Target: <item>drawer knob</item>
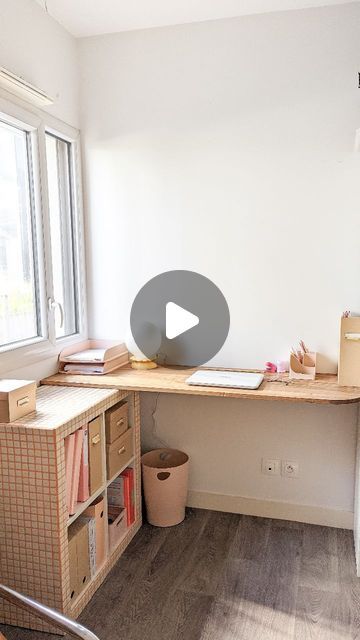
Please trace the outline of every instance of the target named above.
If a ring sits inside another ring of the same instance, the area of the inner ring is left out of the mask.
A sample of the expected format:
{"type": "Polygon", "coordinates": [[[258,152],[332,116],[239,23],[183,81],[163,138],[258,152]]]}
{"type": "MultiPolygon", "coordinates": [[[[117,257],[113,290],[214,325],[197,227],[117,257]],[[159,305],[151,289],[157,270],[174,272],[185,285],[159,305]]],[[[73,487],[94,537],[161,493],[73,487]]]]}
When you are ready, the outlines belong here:
{"type": "Polygon", "coordinates": [[[30,402],[28,401],[30,401],[28,396],[25,396],[17,401],[17,406],[19,407],[24,406],[30,402]]]}
{"type": "Polygon", "coordinates": [[[100,434],[96,434],[93,438],[92,436],[92,444],[95,445],[99,443],[100,443],[100,434]]]}
{"type": "Polygon", "coordinates": [[[126,452],[126,448],[127,447],[123,446],[118,450],[118,454],[120,455],[126,452]]]}
{"type": "Polygon", "coordinates": [[[124,424],[124,418],[120,419],[118,422],[117,420],[116,426],[119,426],[124,424]]]}

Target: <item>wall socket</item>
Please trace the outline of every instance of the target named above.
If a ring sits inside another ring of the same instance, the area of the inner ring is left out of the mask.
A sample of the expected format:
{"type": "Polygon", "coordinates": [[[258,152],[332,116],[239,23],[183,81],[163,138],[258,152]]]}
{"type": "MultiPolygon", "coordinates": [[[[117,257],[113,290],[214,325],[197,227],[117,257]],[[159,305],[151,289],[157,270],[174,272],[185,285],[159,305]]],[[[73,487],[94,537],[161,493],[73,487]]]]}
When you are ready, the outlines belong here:
{"type": "Polygon", "coordinates": [[[280,460],[276,459],[270,459],[262,458],[262,473],[273,476],[278,475],[280,475],[280,460]]]}
{"type": "Polygon", "coordinates": [[[282,459],[281,466],[281,474],[283,477],[292,478],[298,478],[299,474],[299,464],[297,461],[283,460],[282,459]]]}
{"type": "Polygon", "coordinates": [[[297,461],[287,460],[272,459],[262,458],[261,466],[263,474],[271,476],[275,476],[280,475],[280,471],[282,477],[291,478],[299,478],[299,464],[297,461]]]}

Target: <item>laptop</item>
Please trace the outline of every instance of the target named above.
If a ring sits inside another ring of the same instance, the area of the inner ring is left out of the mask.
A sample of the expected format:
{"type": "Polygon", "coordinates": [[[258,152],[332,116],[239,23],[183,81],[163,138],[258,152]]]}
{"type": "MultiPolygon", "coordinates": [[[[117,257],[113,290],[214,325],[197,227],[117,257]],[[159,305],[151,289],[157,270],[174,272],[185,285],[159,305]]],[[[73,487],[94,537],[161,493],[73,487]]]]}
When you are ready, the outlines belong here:
{"type": "Polygon", "coordinates": [[[206,386],[225,387],[254,390],[258,388],[264,379],[264,375],[260,373],[253,373],[232,371],[220,370],[198,370],[189,377],[185,382],[190,385],[206,386]]]}

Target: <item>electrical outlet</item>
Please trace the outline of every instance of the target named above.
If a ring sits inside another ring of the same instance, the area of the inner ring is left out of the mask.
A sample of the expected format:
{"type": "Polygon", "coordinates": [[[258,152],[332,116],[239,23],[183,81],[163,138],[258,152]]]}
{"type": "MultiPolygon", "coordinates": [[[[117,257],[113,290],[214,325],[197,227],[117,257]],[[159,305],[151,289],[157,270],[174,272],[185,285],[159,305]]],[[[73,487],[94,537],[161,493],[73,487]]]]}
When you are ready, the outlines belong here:
{"type": "Polygon", "coordinates": [[[283,477],[292,478],[298,478],[299,474],[299,463],[296,461],[283,460],[281,463],[281,473],[283,477]]]}
{"type": "Polygon", "coordinates": [[[274,476],[275,475],[279,475],[280,473],[280,460],[274,459],[267,459],[263,458],[262,461],[262,473],[268,475],[274,476]]]}

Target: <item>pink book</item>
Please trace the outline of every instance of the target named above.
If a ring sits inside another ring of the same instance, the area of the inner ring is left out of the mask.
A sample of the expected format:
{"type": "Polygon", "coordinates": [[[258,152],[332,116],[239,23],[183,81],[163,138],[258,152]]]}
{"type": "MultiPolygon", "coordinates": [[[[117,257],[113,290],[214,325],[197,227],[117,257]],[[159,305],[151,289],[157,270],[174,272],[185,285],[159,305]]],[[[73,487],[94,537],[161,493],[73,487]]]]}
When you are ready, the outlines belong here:
{"type": "Polygon", "coordinates": [[[72,472],[74,459],[75,433],[68,435],[65,439],[65,463],[66,485],[66,503],[68,511],[70,512],[71,491],[72,479],[72,472]]]}
{"type": "Polygon", "coordinates": [[[85,502],[89,497],[89,454],[88,431],[88,424],[82,426],[83,436],[83,441],[80,468],[79,483],[78,494],[77,498],[78,502],[85,502]]]}
{"type": "Polygon", "coordinates": [[[83,439],[84,434],[82,429],[78,429],[75,433],[75,438],[74,457],[73,462],[71,482],[70,505],[69,514],[71,515],[75,513],[76,508],[79,485],[80,468],[82,451],[83,439]]]}

